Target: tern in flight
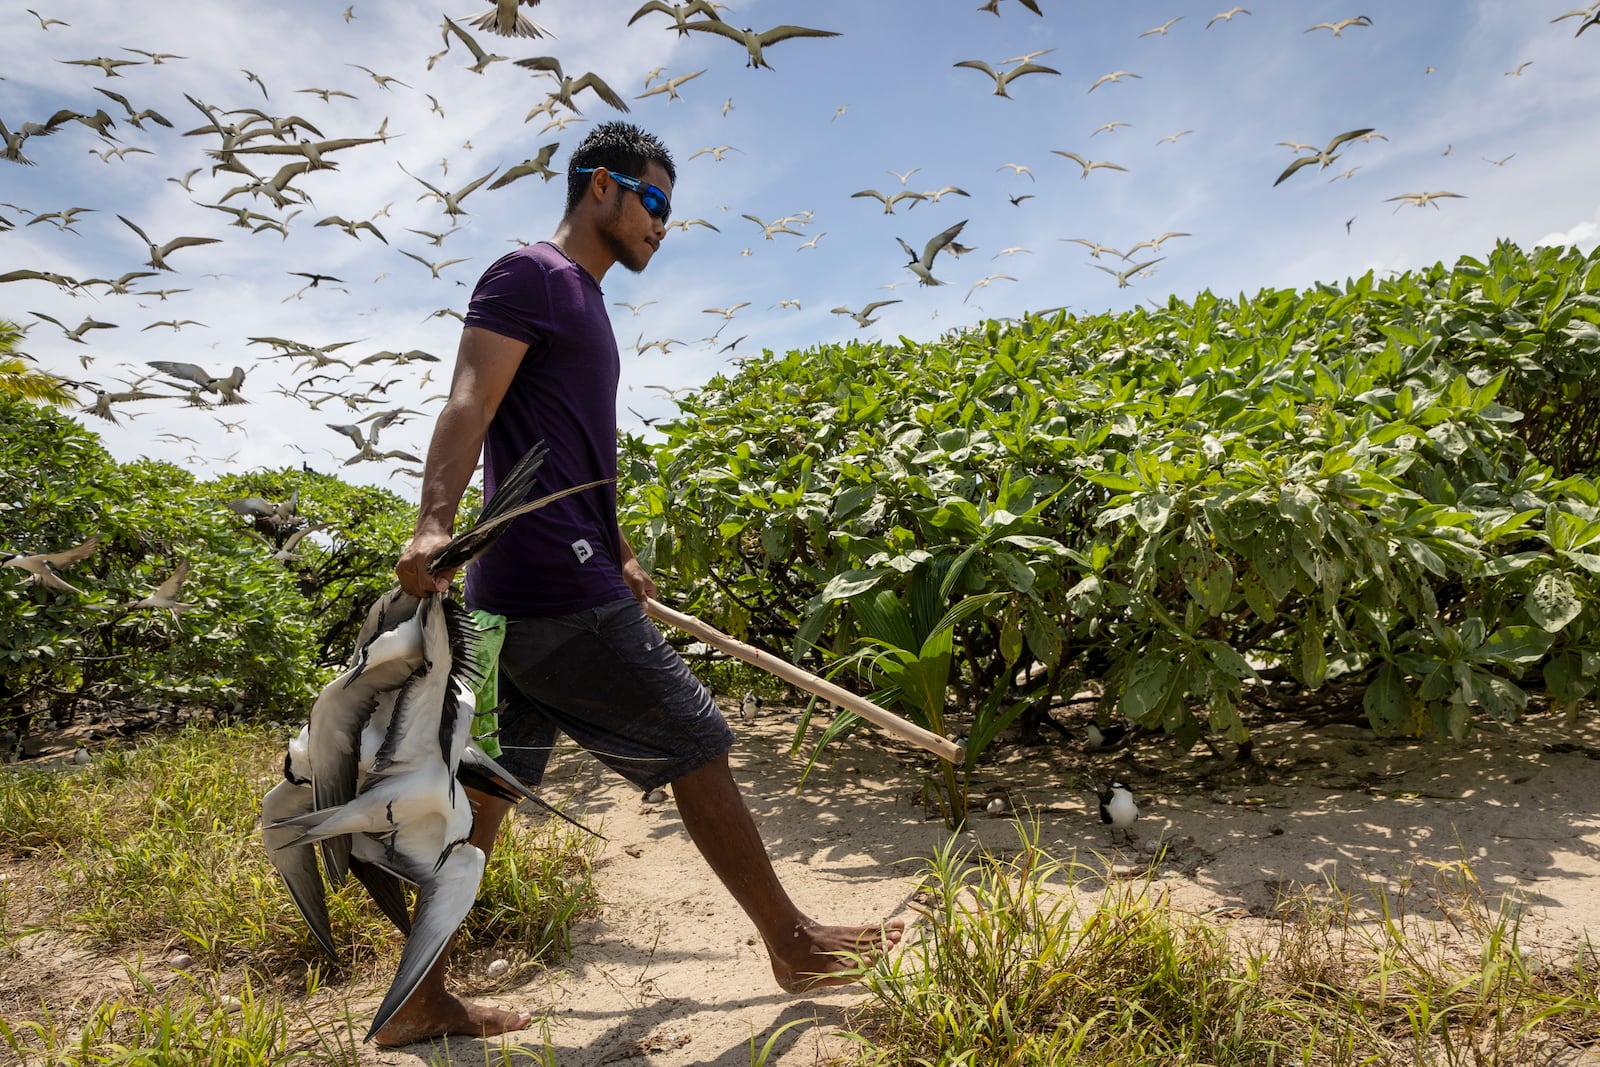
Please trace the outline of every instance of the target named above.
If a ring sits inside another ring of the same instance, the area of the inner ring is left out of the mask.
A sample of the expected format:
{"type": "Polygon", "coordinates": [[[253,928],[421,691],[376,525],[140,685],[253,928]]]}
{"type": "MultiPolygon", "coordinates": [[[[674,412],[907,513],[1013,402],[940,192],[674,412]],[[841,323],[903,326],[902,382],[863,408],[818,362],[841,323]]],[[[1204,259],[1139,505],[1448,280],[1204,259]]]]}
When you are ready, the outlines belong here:
{"type": "Polygon", "coordinates": [[[837,32],[790,25],[781,25],[760,33],[749,28],[737,29],[726,23],[718,20],[686,23],[684,28],[697,31],[714,33],[739,42],[745,46],[748,54],[747,65],[752,68],[764,67],[770,70],[774,68],[764,59],[764,49],[778,42],[797,37],[827,37],[840,36],[837,32]]]}
{"type": "Polygon", "coordinates": [[[1336,151],[1341,145],[1374,132],[1373,128],[1363,128],[1342,133],[1333,138],[1324,149],[1298,158],[1287,167],[1274,182],[1274,186],[1280,184],[1301,168],[1314,162],[1320,163],[1320,169],[1325,169],[1338,158],[1336,151]]]}
{"type": "Polygon", "coordinates": [[[854,319],[859,328],[863,329],[875,323],[878,319],[871,317],[873,312],[882,307],[901,302],[901,300],[896,299],[870,302],[857,312],[846,306],[841,306],[831,309],[831,313],[847,315],[854,319]]]}
{"type": "Polygon", "coordinates": [[[964,67],[981,71],[994,79],[995,84],[994,95],[1011,98],[1007,90],[1008,84],[1017,77],[1031,73],[1060,74],[1060,70],[1026,61],[1019,63],[1008,71],[998,72],[981,60],[963,60],[952,65],[958,68],[964,67]]]}
{"type": "Polygon", "coordinates": [[[895,238],[910,258],[910,262],[906,265],[917,277],[920,285],[929,286],[945,284],[932,275],[932,265],[938,253],[950,245],[960,233],[967,220],[963,220],[938,234],[927,242],[920,255],[900,237],[895,238]]]}

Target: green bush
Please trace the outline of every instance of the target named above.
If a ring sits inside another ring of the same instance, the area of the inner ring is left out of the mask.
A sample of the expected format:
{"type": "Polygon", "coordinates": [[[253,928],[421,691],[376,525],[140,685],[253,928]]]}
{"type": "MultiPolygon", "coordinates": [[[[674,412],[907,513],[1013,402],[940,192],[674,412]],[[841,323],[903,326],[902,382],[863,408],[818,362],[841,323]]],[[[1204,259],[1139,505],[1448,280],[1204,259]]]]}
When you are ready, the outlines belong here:
{"type": "MultiPolygon", "coordinates": [[[[1499,245],[1489,260],[1295,291],[1269,290],[1229,302],[1212,294],[1114,315],[1033,317],[950,334],[938,342],[828,346],[761,359],[685,398],[661,445],[629,444],[625,522],[642,557],[688,606],[749,637],[829,664],[885,639],[873,624],[885,592],[907,604],[931,587],[945,595],[928,619],[973,597],[1001,595],[952,627],[951,711],[996,713],[1013,673],[1036,662],[1045,668],[1029,698],[1037,715],[1074,678],[1100,677],[1122,715],[1193,743],[1208,730],[1246,741],[1245,688],[1268,679],[1317,690],[1335,683],[1359,695],[1379,732],[1466,734],[1476,714],[1514,720],[1533,690],[1569,706],[1591,694],[1600,665],[1597,540],[1600,534],[1588,412],[1600,395],[1600,256],[1499,245]]],[[[856,656],[867,689],[885,687],[881,656],[856,656]]],[[[923,701],[900,699],[902,710],[928,724],[923,701]]]]}
{"type": "Polygon", "coordinates": [[[239,715],[299,712],[321,682],[315,668],[309,612],[289,573],[240,530],[237,518],[181,468],[147,460],[118,465],[93,435],[64,415],[29,403],[0,398],[0,545],[10,552],[56,552],[98,534],[98,549],[61,575],[82,594],[30,584],[19,568],[0,568],[0,726],[22,730],[43,710],[64,721],[85,704],[151,709],[204,706],[239,715]],[[190,566],[180,596],[191,608],[174,617],[166,611],[129,608],[172,574],[182,561],[190,566]]]}

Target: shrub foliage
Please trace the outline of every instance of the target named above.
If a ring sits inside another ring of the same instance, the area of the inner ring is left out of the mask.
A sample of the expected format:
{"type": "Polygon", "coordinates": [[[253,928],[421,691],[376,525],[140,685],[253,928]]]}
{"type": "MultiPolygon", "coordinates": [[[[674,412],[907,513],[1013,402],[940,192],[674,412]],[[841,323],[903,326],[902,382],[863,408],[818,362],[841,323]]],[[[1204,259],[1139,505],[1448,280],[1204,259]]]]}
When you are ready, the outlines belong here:
{"type": "Polygon", "coordinates": [[[1246,691],[1263,679],[1357,694],[1378,732],[1465,735],[1477,715],[1514,720],[1533,691],[1569,707],[1591,694],[1600,666],[1595,595],[1600,573],[1600,495],[1594,482],[1600,408],[1600,256],[1500,244],[1486,260],[1228,300],[1211,294],[1120,314],[1039,316],[952,333],[936,343],[839,344],[755,360],[683,400],[660,445],[631,444],[627,522],[642,557],[696,609],[753,638],[829,664],[847,658],[866,685],[924,723],[948,711],[972,713],[975,733],[1025,709],[1040,715],[1065,684],[1098,677],[1123,716],[1193,743],[1208,730],[1247,740],[1246,691]],[[1001,697],[1021,668],[1036,665],[1036,687],[1001,697]]]}
{"type": "Polygon", "coordinates": [[[398,495],[302,470],[264,471],[201,482],[179,466],[146,460],[119,465],[91,432],[48,408],[0,397],[0,547],[9,553],[56,552],[98,535],[96,551],[60,573],[79,593],[29,583],[20,568],[0,568],[0,727],[20,730],[43,711],[64,722],[80,707],[94,705],[157,710],[204,706],[237,716],[298,717],[325,679],[323,668],[345,659],[365,607],[393,582],[392,563],[409,532],[414,512],[398,495]],[[283,502],[298,490],[297,518],[268,538],[227,504],[245,495],[283,502]],[[189,566],[179,599],[190,608],[179,613],[129,606],[165,581],[182,562],[189,566]],[[302,538],[287,558],[275,558],[290,534],[315,520],[329,525],[302,538]]]}

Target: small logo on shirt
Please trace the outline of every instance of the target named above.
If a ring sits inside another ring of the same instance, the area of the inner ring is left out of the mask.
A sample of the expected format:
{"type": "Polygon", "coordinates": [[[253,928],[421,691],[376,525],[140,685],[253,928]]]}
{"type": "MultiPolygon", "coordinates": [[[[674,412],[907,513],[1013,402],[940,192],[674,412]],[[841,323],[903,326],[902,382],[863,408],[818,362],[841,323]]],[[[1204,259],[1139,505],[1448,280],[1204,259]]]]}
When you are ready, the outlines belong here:
{"type": "Polygon", "coordinates": [[[587,562],[594,554],[593,548],[587,540],[580,538],[572,543],[571,547],[580,564],[587,562]]]}

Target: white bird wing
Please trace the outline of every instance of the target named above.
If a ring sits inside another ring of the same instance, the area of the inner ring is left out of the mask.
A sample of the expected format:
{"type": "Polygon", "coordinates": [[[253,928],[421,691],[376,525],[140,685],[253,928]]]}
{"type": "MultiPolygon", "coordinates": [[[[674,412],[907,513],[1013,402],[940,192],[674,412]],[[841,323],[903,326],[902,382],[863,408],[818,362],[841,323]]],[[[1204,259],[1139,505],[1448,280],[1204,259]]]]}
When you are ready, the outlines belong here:
{"type": "Polygon", "coordinates": [[[84,559],[95,551],[99,542],[99,535],[96,534],[77,545],[71,548],[52,553],[43,554],[38,557],[48,564],[58,567],[65,567],[84,559]]]}
{"type": "Polygon", "coordinates": [[[449,943],[475,901],[485,864],[484,852],[469,843],[463,841],[452,845],[448,853],[442,857],[439,866],[422,881],[412,928],[401,957],[394,980],[375,1014],[366,1039],[371,1039],[408,1000],[449,943]]]}
{"type": "Polygon", "coordinates": [[[292,847],[301,834],[294,829],[275,824],[311,812],[313,802],[312,789],[284,779],[267,792],[261,802],[261,834],[269,859],[284,882],[296,907],[325,953],[337,963],[339,956],[332,934],[322,879],[317,867],[315,849],[292,847]]]}

